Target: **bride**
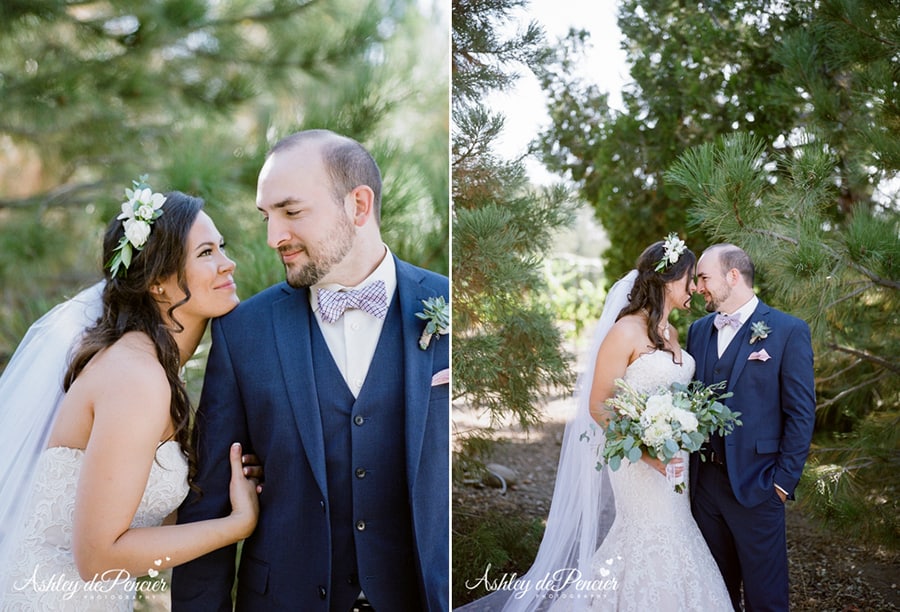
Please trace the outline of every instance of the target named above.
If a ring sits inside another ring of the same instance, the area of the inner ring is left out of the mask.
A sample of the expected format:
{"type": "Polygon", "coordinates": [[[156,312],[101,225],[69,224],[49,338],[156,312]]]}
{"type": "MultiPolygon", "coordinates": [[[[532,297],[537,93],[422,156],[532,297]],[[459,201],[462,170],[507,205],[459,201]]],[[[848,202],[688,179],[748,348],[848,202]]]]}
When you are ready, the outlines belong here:
{"type": "Polygon", "coordinates": [[[223,253],[224,244],[201,199],[176,192],[157,194],[137,182],[118,218],[110,223],[104,238],[105,280],[54,309],[31,327],[0,381],[0,610],[132,610],[136,586],[134,578],[159,572],[245,538],[254,529],[258,515],[257,484],[243,473],[239,444],[230,450],[232,512],[226,517],[184,525],[162,524],[186,496],[197,460],[189,426],[191,406],[179,371],[196,350],[210,318],[227,313],[239,303],[232,275],[236,264],[223,253]]]}
{"type": "MultiPolygon", "coordinates": [[[[611,417],[605,403],[615,392],[615,379],[623,379],[639,392],[651,392],[676,382],[687,383],[693,378],[695,360],[680,347],[677,332],[667,321],[673,309],[689,309],[696,257],[674,234],[667,240],[651,244],[638,258],[637,267],[611,287],[590,349],[588,366],[576,389],[576,414],[567,424],[548,521],[535,562],[525,575],[506,582],[501,589],[460,609],[470,612],[485,610],[524,611],[615,610],[730,611],[730,599],[718,569],[691,514],[689,492],[677,493],[668,478],[666,465],[644,454],[638,463],[624,462],[618,470],[596,469],[604,438],[601,428],[611,417]]],[[[687,480],[687,465],[678,458],[668,464],[673,476],[687,480]]]]}

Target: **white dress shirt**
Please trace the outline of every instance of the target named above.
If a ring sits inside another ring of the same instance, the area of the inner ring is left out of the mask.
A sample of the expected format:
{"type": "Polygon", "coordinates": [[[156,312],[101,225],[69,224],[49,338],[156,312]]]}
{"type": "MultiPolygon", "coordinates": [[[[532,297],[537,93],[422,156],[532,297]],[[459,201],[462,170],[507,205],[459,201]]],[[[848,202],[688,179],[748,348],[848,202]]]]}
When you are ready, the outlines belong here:
{"type": "Polygon", "coordinates": [[[337,291],[343,289],[356,289],[380,279],[384,282],[389,306],[396,291],[397,284],[395,263],[390,251],[385,244],[385,254],[380,264],[365,280],[352,288],[333,283],[320,283],[310,287],[310,303],[332,357],[354,397],[358,397],[370,367],[385,320],[358,309],[347,309],[339,319],[332,323],[327,323],[322,319],[317,298],[317,289],[324,288],[337,291]]]}
{"type": "MultiPolygon", "coordinates": [[[[734,337],[740,329],[740,327],[734,329],[731,325],[727,325],[717,331],[717,351],[718,357],[721,357],[734,337]]],[[[754,295],[751,299],[731,314],[739,316],[742,327],[747,322],[759,303],[758,297],[754,295]]],[[[724,315],[730,313],[720,313],[724,315]]]]}

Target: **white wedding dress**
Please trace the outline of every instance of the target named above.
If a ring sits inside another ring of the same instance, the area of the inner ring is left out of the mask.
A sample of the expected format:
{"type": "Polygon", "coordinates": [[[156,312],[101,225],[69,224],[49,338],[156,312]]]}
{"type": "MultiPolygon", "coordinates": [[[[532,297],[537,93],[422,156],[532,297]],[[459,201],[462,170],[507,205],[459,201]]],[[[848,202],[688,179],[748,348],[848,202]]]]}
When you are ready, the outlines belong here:
{"type": "MultiPolygon", "coordinates": [[[[6,577],[0,593],[0,609],[4,612],[65,611],[131,611],[134,605],[135,581],[123,570],[113,570],[94,581],[82,581],[75,565],[72,550],[72,536],[76,489],[83,458],[83,450],[64,447],[52,447],[42,451],[37,466],[21,538],[9,568],[2,568],[6,577]]],[[[176,441],[168,441],[158,447],[143,495],[131,526],[135,528],[160,525],[180,504],[187,495],[187,461],[176,441]]],[[[151,565],[146,573],[156,572],[151,565]]]]}
{"type": "MultiPolygon", "coordinates": [[[[732,609],[728,593],[717,566],[691,513],[689,489],[677,494],[668,479],[643,461],[632,464],[626,460],[618,470],[608,472],[615,499],[615,520],[591,562],[592,577],[581,577],[585,582],[558,594],[552,610],[559,612],[573,608],[573,598],[589,598],[588,610],[646,611],[724,612],[732,609]]],[[[675,382],[688,383],[694,374],[695,362],[691,355],[682,350],[680,364],[674,363],[671,352],[657,351],[643,355],[628,366],[624,378],[636,391],[650,393],[675,382]]],[[[689,482],[688,466],[685,462],[685,483],[689,482]]]]}

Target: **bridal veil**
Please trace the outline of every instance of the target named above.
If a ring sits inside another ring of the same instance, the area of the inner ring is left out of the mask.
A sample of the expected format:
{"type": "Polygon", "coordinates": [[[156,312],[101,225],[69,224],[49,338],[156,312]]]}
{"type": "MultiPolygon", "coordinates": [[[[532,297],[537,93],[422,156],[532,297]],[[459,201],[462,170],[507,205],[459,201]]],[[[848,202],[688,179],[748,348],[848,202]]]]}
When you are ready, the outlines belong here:
{"type": "MultiPolygon", "coordinates": [[[[468,612],[482,612],[500,610],[507,612],[529,612],[547,610],[556,605],[558,610],[585,610],[591,601],[592,579],[591,560],[612,525],[615,513],[613,495],[606,469],[597,469],[604,438],[603,431],[590,415],[589,401],[597,354],[602,343],[623,308],[628,305],[637,274],[635,269],[613,285],[608,294],[585,360],[585,368],[578,378],[573,400],[575,411],[565,428],[554,490],[545,531],[535,561],[526,574],[504,583],[504,588],[458,609],[468,612]]],[[[484,572],[485,568],[472,568],[472,576],[458,577],[471,583],[484,572]]]]}
{"type": "Polygon", "coordinates": [[[17,531],[23,520],[22,513],[27,505],[31,482],[38,457],[45,447],[63,392],[63,381],[72,347],[79,341],[86,328],[94,324],[102,313],[102,292],[104,283],[100,282],[53,308],[31,326],[0,377],[0,587],[4,584],[2,572],[10,566],[9,559],[17,542],[17,531]]]}

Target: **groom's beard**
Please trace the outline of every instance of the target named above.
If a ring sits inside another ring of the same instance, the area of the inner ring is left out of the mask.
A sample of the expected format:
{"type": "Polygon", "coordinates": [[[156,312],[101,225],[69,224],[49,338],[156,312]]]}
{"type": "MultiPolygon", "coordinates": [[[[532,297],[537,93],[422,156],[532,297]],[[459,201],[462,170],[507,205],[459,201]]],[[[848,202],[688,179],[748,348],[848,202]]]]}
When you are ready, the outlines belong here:
{"type": "Polygon", "coordinates": [[[705,310],[710,313],[719,311],[719,306],[730,297],[731,292],[731,288],[726,285],[723,290],[723,294],[718,295],[710,289],[706,290],[708,294],[704,295],[705,301],[705,310]]]}
{"type": "MultiPolygon", "coordinates": [[[[339,220],[328,236],[321,240],[315,245],[302,245],[310,260],[303,264],[285,264],[286,281],[292,288],[303,288],[312,286],[321,281],[332,269],[336,265],[342,262],[352,248],[355,236],[355,227],[349,219],[344,216],[338,216],[339,220]]],[[[297,249],[296,245],[291,245],[283,248],[289,252],[297,249]]]]}

